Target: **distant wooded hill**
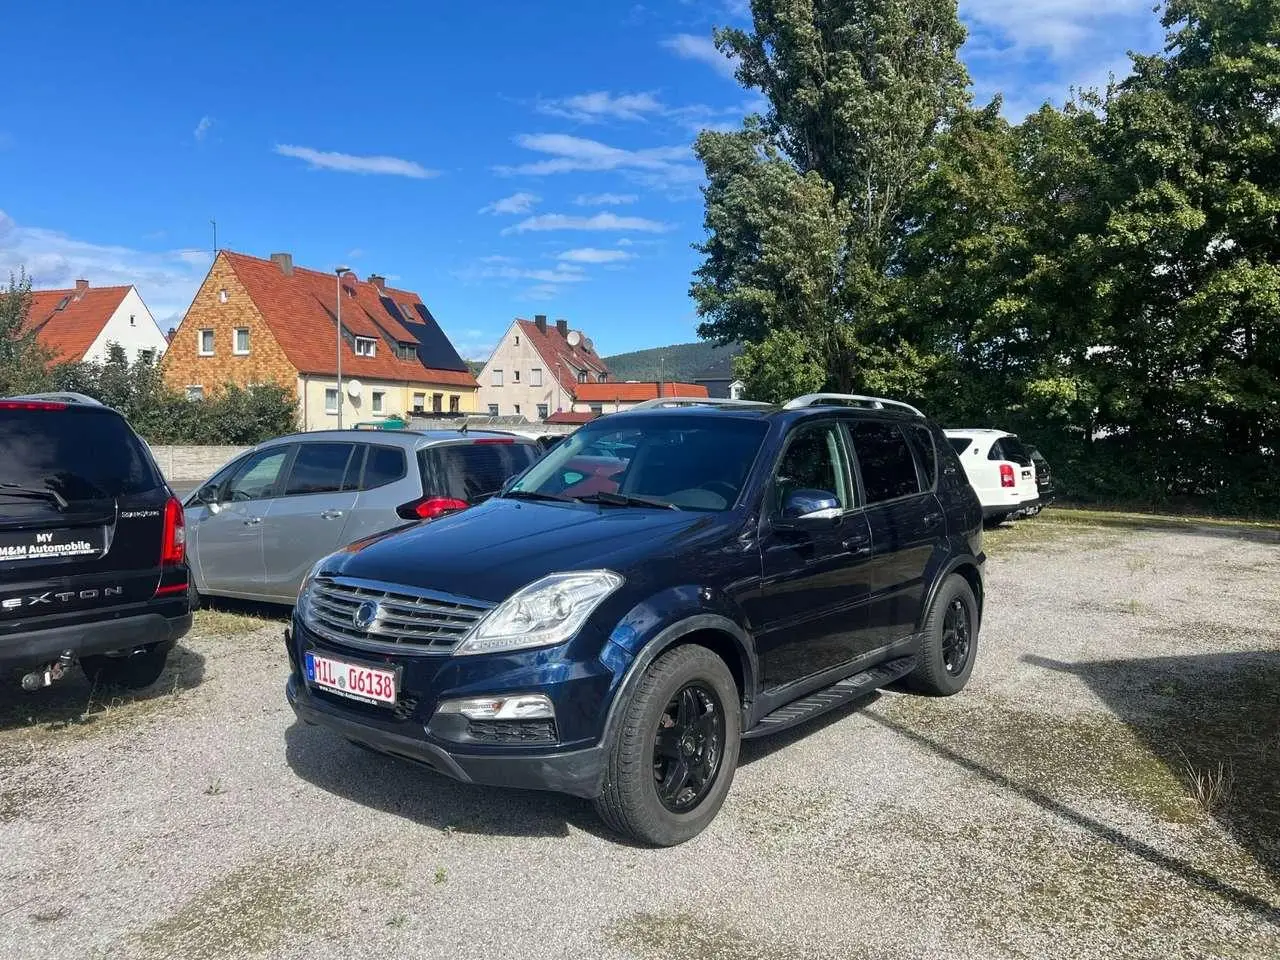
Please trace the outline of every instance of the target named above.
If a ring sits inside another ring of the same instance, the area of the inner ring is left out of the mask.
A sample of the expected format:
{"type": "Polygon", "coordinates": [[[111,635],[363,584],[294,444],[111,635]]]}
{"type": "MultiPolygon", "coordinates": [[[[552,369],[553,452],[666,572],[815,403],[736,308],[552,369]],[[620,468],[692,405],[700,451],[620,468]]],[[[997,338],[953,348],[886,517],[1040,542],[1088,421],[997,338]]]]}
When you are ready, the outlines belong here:
{"type": "Polygon", "coordinates": [[[721,347],[702,341],[666,346],[621,354],[604,358],[616,381],[656,381],[660,375],[667,381],[690,381],[703,378],[732,377],[732,359],[742,352],[741,344],[733,344],[721,347]]]}

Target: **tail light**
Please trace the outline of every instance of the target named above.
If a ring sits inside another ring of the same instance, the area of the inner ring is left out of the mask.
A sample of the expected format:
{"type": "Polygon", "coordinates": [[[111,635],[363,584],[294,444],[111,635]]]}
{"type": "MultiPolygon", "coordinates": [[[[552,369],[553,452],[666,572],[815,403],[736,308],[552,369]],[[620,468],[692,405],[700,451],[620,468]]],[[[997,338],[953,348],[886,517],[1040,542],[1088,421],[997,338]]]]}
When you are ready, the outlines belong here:
{"type": "Polygon", "coordinates": [[[67,409],[67,403],[46,401],[24,401],[6,400],[0,402],[0,410],[45,411],[63,411],[67,409]]]}
{"type": "Polygon", "coordinates": [[[185,560],[185,520],[182,505],[176,498],[171,497],[165,504],[163,512],[163,535],[161,559],[162,566],[180,566],[185,560]]]}
{"type": "Polygon", "coordinates": [[[1002,488],[1013,488],[1016,486],[1015,473],[1013,466],[1006,463],[1000,465],[1000,476],[1002,488]]]}
{"type": "Polygon", "coordinates": [[[465,509],[469,506],[467,502],[453,498],[443,497],[429,497],[405,504],[397,508],[397,512],[400,517],[410,520],[427,520],[434,519],[447,513],[465,509]]]}
{"type": "Polygon", "coordinates": [[[473,441],[476,445],[507,445],[514,444],[515,441],[513,437],[503,437],[499,438],[480,438],[473,441]]]}

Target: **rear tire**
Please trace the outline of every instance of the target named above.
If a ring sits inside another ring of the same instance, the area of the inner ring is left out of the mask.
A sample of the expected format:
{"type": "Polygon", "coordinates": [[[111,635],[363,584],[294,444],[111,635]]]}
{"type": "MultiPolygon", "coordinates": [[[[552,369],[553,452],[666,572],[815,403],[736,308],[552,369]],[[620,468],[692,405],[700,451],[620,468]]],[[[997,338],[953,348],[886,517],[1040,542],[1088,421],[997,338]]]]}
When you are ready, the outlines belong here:
{"type": "Polygon", "coordinates": [[[739,755],[741,714],[739,690],[724,660],[705,647],[689,645],[665,653],[648,669],[628,702],[622,706],[622,717],[608,750],[603,792],[594,802],[599,816],[613,831],[653,846],[666,847],[685,842],[700,833],[718,813],[732,783],[739,755]]]}
{"type": "Polygon", "coordinates": [[[89,656],[81,659],[81,668],[92,684],[103,686],[113,686],[137,691],[154,684],[164,671],[173,643],[159,643],[130,654],[121,656],[89,656]]]}
{"type": "Polygon", "coordinates": [[[958,693],[967,685],[977,653],[980,622],[977,604],[971,587],[963,576],[952,573],[943,583],[934,599],[924,623],[923,633],[924,637],[917,667],[906,679],[906,685],[916,692],[936,696],[950,696],[958,693]]]}

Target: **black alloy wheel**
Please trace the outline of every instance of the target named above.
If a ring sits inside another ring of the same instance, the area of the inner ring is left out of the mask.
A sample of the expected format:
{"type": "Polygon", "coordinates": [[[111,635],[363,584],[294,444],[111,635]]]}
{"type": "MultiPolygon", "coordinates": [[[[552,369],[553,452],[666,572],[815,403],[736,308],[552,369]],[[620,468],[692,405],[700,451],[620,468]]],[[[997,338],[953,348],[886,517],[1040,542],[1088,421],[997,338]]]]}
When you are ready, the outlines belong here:
{"type": "Polygon", "coordinates": [[[723,706],[714,690],[699,681],[682,687],[669,702],[659,719],[654,739],[653,775],[659,800],[666,809],[677,814],[689,813],[703,801],[716,781],[723,758],[726,732],[723,706]]]}
{"type": "Polygon", "coordinates": [[[969,612],[961,597],[955,597],[948,606],[944,617],[942,637],[942,656],[944,668],[953,677],[959,676],[968,664],[971,646],[971,632],[969,612]]]}

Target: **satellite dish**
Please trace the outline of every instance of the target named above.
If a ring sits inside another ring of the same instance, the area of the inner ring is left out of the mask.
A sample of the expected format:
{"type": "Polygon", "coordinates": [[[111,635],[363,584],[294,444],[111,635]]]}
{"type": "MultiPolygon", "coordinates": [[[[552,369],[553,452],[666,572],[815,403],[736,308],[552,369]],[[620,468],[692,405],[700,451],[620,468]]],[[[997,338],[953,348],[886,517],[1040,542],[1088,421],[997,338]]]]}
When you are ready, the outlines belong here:
{"type": "Polygon", "coordinates": [[[578,346],[582,339],[581,334],[577,331],[570,331],[567,336],[567,342],[572,347],[578,346]]]}
{"type": "Polygon", "coordinates": [[[363,388],[361,382],[354,379],[347,382],[347,392],[350,398],[354,399],[358,399],[361,397],[363,388]]]}

